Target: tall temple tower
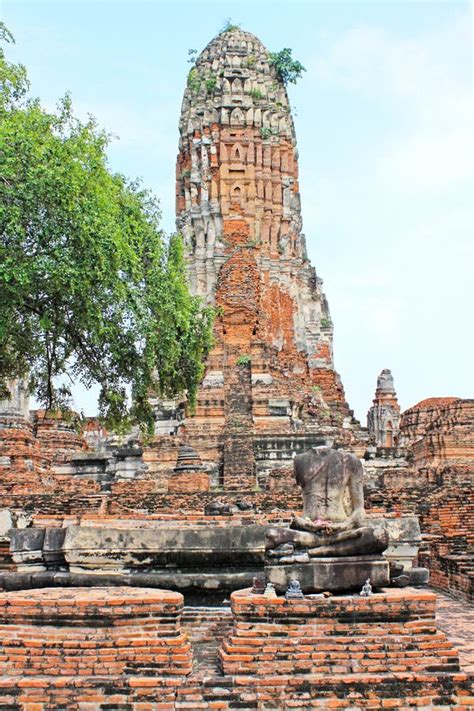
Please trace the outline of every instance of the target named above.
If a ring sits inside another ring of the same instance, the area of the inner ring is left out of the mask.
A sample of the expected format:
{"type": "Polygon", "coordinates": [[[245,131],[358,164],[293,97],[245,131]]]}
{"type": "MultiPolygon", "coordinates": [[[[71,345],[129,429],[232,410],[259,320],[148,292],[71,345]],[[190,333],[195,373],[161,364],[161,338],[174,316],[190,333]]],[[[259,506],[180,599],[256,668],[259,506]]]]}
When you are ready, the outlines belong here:
{"type": "Polygon", "coordinates": [[[270,60],[269,52],[254,35],[234,28],[218,35],[203,50],[189,74],[181,111],[179,153],[177,163],[177,225],[187,247],[189,280],[192,292],[219,310],[215,328],[216,344],[210,356],[195,415],[186,419],[187,432],[202,439],[202,428],[223,438],[224,484],[232,488],[251,483],[255,478],[254,452],[265,448],[262,437],[306,436],[320,434],[318,443],[334,437],[350,414],[338,374],[334,370],[332,344],[332,323],[321,280],[308,260],[302,227],[295,132],[285,85],[270,60]]]}

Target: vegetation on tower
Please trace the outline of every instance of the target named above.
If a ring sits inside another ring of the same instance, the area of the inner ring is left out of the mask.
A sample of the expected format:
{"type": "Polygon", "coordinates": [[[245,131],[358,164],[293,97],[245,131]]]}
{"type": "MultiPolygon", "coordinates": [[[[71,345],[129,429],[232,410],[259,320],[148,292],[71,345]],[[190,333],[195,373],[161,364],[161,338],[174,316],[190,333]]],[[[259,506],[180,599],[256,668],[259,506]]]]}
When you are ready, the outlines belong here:
{"type": "Polygon", "coordinates": [[[296,84],[297,80],[302,77],[302,73],[307,69],[298,61],[293,59],[292,54],[292,49],[288,48],[285,48],[278,52],[270,53],[269,57],[270,65],[274,67],[285,86],[289,83],[296,84]]]}

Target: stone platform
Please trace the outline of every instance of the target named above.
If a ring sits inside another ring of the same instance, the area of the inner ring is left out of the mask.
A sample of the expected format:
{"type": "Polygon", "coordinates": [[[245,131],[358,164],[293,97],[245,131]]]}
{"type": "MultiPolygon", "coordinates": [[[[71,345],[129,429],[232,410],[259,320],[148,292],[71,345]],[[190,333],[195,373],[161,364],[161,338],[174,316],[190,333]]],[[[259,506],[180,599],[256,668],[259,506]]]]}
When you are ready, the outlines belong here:
{"type": "Polygon", "coordinates": [[[299,580],[303,592],[308,593],[320,592],[328,590],[337,591],[359,591],[369,577],[374,589],[388,586],[390,579],[388,561],[380,556],[347,556],[343,558],[314,558],[310,563],[282,565],[269,565],[264,567],[266,579],[274,585],[277,592],[284,593],[291,580],[299,580]]]}
{"type": "MultiPolygon", "coordinates": [[[[240,511],[231,515],[212,516],[189,511],[157,516],[123,517],[95,515],[73,516],[35,516],[32,527],[10,529],[12,518],[10,512],[4,509],[8,523],[0,531],[0,589],[11,590],[51,586],[55,587],[110,586],[132,585],[176,590],[181,592],[219,590],[227,593],[250,586],[253,578],[263,568],[265,557],[265,534],[269,526],[281,526],[289,523],[292,514],[277,510],[270,512],[240,511]]],[[[369,517],[372,525],[385,525],[389,540],[389,548],[384,556],[385,560],[402,563],[410,569],[421,539],[417,517],[411,516],[386,518],[376,515],[369,517]]],[[[176,502],[170,501],[170,510],[174,509],[176,502]]],[[[377,578],[381,586],[387,583],[377,578]]]]}

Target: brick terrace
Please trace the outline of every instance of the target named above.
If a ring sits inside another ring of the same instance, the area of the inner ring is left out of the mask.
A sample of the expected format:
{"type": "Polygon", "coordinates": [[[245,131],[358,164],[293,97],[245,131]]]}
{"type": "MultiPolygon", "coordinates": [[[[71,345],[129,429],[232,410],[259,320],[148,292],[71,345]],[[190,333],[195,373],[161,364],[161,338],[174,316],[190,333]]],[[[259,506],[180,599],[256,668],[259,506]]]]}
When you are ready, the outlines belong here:
{"type": "MultiPolygon", "coordinates": [[[[232,595],[232,612],[225,608],[187,608],[182,615],[182,595],[159,590],[116,588],[33,591],[26,593],[3,593],[0,597],[1,624],[0,645],[0,710],[5,711],[46,711],[50,709],[148,711],[160,709],[276,709],[345,708],[351,709],[418,708],[462,711],[474,707],[470,678],[458,665],[458,653],[434,623],[435,594],[411,590],[387,591],[369,599],[347,596],[290,601],[254,596],[243,590],[232,595]],[[191,671],[191,650],[187,637],[192,641],[195,668],[191,671]]],[[[454,618],[458,635],[468,636],[456,603],[442,597],[439,619],[452,629],[454,618]]]]}

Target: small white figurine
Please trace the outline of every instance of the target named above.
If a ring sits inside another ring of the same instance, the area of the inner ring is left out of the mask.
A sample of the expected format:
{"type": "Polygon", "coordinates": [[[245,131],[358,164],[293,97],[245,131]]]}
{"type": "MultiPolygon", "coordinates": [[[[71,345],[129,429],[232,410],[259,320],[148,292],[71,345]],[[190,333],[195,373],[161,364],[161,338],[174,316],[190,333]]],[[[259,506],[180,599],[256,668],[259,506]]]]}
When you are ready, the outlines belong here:
{"type": "Polygon", "coordinates": [[[276,591],[274,586],[272,583],[268,582],[265,589],[264,594],[265,597],[269,598],[273,598],[277,597],[276,591]]]}

